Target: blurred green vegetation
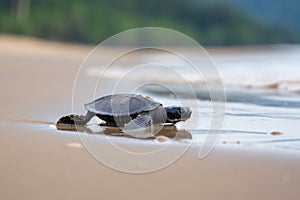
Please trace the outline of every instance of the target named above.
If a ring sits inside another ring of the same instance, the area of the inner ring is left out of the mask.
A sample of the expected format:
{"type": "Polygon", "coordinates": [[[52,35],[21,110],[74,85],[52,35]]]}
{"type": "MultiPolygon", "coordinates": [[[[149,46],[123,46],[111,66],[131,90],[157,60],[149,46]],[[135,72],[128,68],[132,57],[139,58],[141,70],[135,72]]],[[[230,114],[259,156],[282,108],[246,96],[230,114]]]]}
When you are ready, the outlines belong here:
{"type": "Polygon", "coordinates": [[[209,3],[225,3],[229,5],[232,5],[236,7],[246,13],[252,17],[256,20],[270,24],[283,26],[288,28],[299,33],[300,33],[300,19],[299,21],[300,15],[299,11],[300,9],[300,0],[196,0],[194,1],[209,3]]]}
{"type": "Polygon", "coordinates": [[[22,34],[55,40],[75,42],[94,43],[98,43],[113,35],[131,28],[151,26],[169,28],[185,33],[204,45],[234,45],[257,44],[276,43],[299,42],[299,35],[281,27],[258,22],[231,6],[219,3],[213,4],[200,3],[193,0],[148,0],[144,1],[140,0],[71,0],[0,0],[0,31],[7,33],[22,34]]]}

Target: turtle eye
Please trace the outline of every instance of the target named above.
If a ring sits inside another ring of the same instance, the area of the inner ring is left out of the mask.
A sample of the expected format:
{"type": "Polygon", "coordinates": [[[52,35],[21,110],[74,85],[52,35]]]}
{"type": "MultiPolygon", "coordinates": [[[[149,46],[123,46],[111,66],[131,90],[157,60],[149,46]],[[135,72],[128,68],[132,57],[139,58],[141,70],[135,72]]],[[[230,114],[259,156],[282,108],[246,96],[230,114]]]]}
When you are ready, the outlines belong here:
{"type": "Polygon", "coordinates": [[[175,112],[180,115],[182,114],[181,109],[179,109],[175,112]]]}

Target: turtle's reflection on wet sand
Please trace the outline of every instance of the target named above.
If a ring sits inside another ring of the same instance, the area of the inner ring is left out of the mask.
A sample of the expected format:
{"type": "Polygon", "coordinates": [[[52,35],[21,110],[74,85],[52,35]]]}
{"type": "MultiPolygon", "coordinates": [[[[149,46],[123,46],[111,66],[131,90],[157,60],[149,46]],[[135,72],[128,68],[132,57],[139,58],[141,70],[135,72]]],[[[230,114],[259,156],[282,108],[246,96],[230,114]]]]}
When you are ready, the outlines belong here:
{"type": "MultiPolygon", "coordinates": [[[[84,126],[64,125],[58,125],[55,127],[59,130],[69,131],[73,131],[92,134],[103,134],[112,136],[116,136],[131,137],[131,136],[123,132],[122,131],[119,127],[99,126],[98,124],[89,124],[91,125],[84,126]]],[[[156,133],[155,136],[165,136],[172,139],[192,139],[192,135],[189,131],[185,130],[181,130],[176,127],[177,126],[169,125],[156,125],[154,126],[153,127],[153,132],[156,133]]],[[[154,139],[152,138],[147,138],[150,139],[154,139]]]]}

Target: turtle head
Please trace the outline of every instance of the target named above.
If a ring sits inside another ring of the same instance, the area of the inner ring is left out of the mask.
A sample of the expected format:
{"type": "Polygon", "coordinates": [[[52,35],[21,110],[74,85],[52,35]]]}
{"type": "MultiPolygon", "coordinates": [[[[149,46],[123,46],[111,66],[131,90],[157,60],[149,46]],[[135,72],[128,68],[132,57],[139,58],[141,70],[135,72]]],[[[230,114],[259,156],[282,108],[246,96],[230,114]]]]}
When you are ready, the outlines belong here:
{"type": "Polygon", "coordinates": [[[170,107],[165,107],[165,109],[167,113],[167,123],[176,123],[182,121],[184,121],[190,118],[191,116],[192,111],[191,110],[189,107],[184,107],[172,106],[168,106],[170,107]]]}

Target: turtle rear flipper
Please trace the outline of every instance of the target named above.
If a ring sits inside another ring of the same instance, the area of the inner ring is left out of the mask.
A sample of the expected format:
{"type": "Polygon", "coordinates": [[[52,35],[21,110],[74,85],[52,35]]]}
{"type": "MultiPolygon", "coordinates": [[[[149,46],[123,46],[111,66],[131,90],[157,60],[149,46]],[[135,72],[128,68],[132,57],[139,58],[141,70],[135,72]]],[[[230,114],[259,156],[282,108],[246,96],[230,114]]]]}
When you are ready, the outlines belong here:
{"type": "Polygon", "coordinates": [[[65,125],[81,125],[86,125],[91,119],[91,118],[95,116],[95,114],[91,112],[88,111],[86,115],[76,115],[72,114],[65,116],[61,117],[57,122],[56,125],[64,124],[65,125]]]}
{"type": "Polygon", "coordinates": [[[132,120],[127,124],[126,124],[122,130],[126,134],[136,138],[152,138],[156,136],[151,132],[152,118],[147,114],[141,114],[136,117],[136,118],[132,120]]]}

